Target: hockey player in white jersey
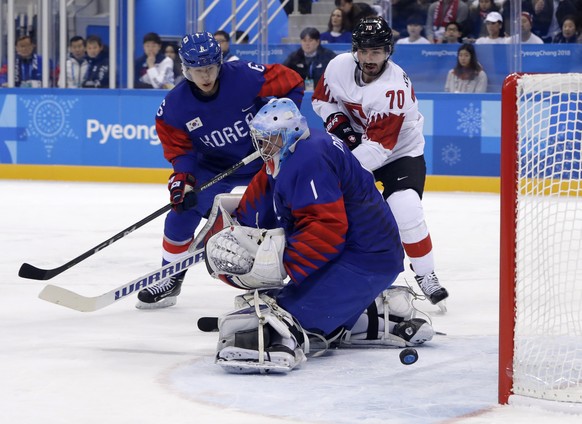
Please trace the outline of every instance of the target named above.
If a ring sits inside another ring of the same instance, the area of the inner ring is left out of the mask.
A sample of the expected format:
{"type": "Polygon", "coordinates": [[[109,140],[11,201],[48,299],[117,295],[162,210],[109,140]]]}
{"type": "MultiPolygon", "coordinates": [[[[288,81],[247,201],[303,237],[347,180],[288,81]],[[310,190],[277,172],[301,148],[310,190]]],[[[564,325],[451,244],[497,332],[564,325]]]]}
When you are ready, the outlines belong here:
{"type": "Polygon", "coordinates": [[[383,17],[370,17],[360,21],[352,35],[352,53],[340,54],[329,63],[314,92],[312,103],[314,111],[322,118],[328,131],[343,140],[364,167],[373,171],[376,181],[382,184],[383,194],[396,219],[404,249],[410,261],[417,282],[428,299],[445,311],[445,300],[448,296],[447,290],[441,286],[435,272],[432,244],[421,201],[426,177],[426,167],[424,156],[423,118],[418,109],[418,103],[409,77],[399,66],[390,60],[393,49],[392,31],[383,17]]]}

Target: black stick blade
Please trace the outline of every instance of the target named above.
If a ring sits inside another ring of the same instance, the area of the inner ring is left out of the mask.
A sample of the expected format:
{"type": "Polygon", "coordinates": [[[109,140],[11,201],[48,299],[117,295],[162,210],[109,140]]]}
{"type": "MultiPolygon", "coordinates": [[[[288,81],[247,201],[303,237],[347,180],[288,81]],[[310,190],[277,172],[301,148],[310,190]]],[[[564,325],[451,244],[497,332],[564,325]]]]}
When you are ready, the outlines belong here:
{"type": "Polygon", "coordinates": [[[49,269],[41,269],[27,263],[23,263],[19,270],[18,275],[23,278],[38,280],[47,280],[61,273],[65,268],[61,270],[61,268],[49,269]]]}
{"type": "Polygon", "coordinates": [[[197,325],[200,331],[205,332],[213,332],[218,331],[218,318],[216,317],[202,317],[198,319],[197,325]]]}

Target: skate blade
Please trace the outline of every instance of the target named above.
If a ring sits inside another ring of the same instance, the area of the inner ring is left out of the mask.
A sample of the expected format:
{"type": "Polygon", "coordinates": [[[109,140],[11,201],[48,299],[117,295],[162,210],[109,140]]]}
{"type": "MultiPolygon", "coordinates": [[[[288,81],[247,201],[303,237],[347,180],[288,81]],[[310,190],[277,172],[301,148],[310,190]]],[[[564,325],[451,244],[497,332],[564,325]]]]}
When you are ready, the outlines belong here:
{"type": "Polygon", "coordinates": [[[258,359],[258,351],[232,347],[227,347],[220,351],[219,356],[215,362],[228,372],[240,374],[252,374],[259,373],[263,374],[272,373],[288,373],[297,365],[293,356],[287,353],[273,352],[265,354],[266,358],[261,364],[258,359]]]}
{"type": "Polygon", "coordinates": [[[138,300],[135,306],[137,309],[144,310],[161,309],[173,306],[177,303],[177,296],[171,296],[165,298],[158,302],[152,303],[145,303],[138,300]]]}
{"type": "Polygon", "coordinates": [[[443,299],[443,300],[437,303],[436,305],[439,309],[441,314],[446,314],[447,312],[447,306],[446,299],[443,299]]]}
{"type": "Polygon", "coordinates": [[[256,362],[232,360],[216,359],[216,364],[220,365],[224,370],[230,373],[241,374],[262,374],[287,373],[291,371],[291,367],[276,363],[269,362],[267,361],[262,364],[256,362]]]}

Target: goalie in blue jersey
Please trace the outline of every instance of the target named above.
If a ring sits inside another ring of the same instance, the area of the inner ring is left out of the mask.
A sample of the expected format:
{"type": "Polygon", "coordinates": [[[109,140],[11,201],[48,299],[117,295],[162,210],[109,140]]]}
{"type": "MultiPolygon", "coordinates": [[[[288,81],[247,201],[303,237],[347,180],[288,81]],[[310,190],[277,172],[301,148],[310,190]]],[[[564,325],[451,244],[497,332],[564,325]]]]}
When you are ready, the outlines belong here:
{"type": "MultiPolygon", "coordinates": [[[[197,194],[191,191],[198,185],[203,184],[230,167],[254,151],[248,125],[262,105],[266,103],[266,97],[289,97],[300,107],[304,89],[303,81],[297,73],[279,64],[263,65],[241,60],[223,63],[220,45],[208,31],[184,36],[179,52],[185,79],[170,91],[161,104],[156,115],[156,129],[163,148],[164,156],[172,165],[174,171],[170,177],[168,187],[173,208],[168,214],[165,221],[163,243],[163,265],[185,256],[202,217],[209,212],[216,194],[230,192],[235,186],[246,186],[261,166],[260,161],[255,161],[197,194]]],[[[185,276],[184,272],[139,291],[137,308],[148,309],[171,306],[175,304],[185,276]]]]}
{"type": "Polygon", "coordinates": [[[390,288],[402,270],[404,255],[396,222],[388,206],[375,186],[372,173],[363,168],[344,143],[333,135],[321,132],[311,136],[305,119],[291,99],[273,99],[259,111],[250,124],[253,140],[265,163],[245,192],[236,211],[236,221],[208,239],[205,250],[207,266],[213,276],[249,292],[237,297],[235,304],[240,308],[219,318],[219,336],[217,363],[230,372],[286,372],[300,365],[305,359],[310,345],[325,349],[331,345],[357,347],[396,347],[415,346],[431,339],[434,333],[430,323],[416,317],[409,288],[390,288]]]}

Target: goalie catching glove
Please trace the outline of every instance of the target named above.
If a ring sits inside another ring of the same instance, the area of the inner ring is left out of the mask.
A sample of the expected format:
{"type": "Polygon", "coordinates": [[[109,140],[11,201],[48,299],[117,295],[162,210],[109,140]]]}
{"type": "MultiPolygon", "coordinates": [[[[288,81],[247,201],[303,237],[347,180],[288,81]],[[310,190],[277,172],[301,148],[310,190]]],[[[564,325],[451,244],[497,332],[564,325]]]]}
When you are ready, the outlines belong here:
{"type": "Polygon", "coordinates": [[[215,278],[220,279],[228,284],[241,289],[257,289],[279,287],[284,286],[283,280],[288,276],[283,265],[283,255],[285,247],[285,237],[283,229],[265,230],[236,225],[228,227],[211,237],[205,245],[205,258],[208,271],[215,278]]]}
{"type": "Polygon", "coordinates": [[[181,172],[175,172],[169,177],[168,188],[170,192],[170,201],[174,210],[180,212],[188,210],[195,207],[197,204],[197,195],[193,190],[196,183],[196,179],[192,174],[181,172]]]}
{"type": "Polygon", "coordinates": [[[357,147],[361,142],[362,135],[353,129],[347,116],[340,112],[336,112],[328,117],[325,124],[326,131],[334,135],[343,141],[351,151],[352,150],[357,147]]]}

